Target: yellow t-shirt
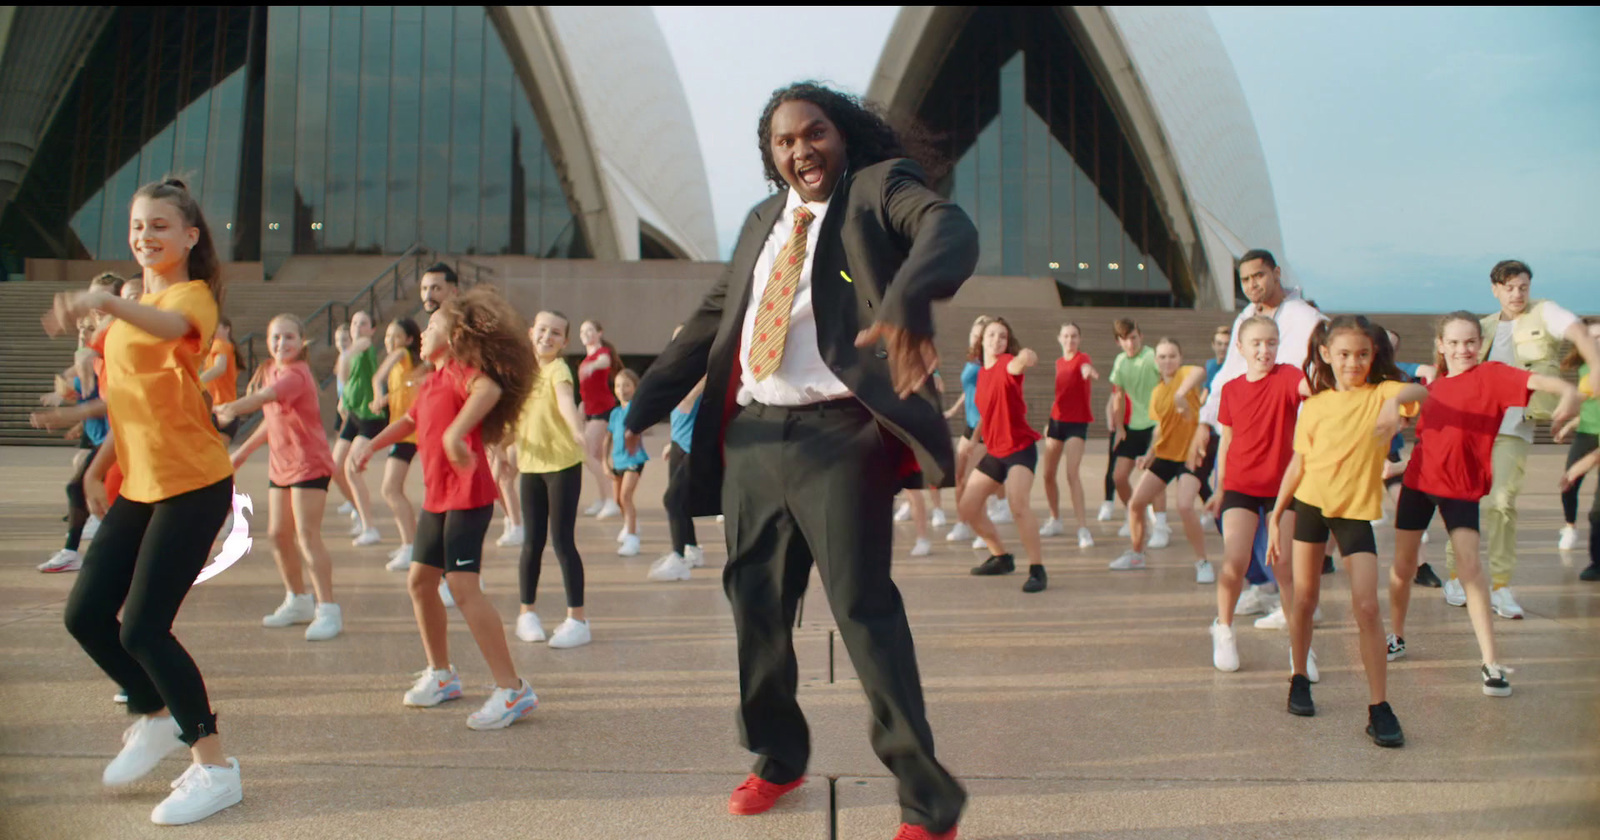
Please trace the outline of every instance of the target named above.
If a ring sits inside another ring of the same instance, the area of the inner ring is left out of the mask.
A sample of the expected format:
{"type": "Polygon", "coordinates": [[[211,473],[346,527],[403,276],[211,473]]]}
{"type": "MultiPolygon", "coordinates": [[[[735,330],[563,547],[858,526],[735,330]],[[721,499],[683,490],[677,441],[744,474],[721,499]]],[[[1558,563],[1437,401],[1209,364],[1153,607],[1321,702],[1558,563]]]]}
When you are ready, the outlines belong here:
{"type": "Polygon", "coordinates": [[[216,483],[233,475],[228,450],[212,422],[205,391],[197,376],[218,321],[218,306],[204,281],[190,281],[141,297],[140,304],[183,315],[191,330],[181,338],[163,341],[119,319],[110,326],[105,342],[106,377],[102,389],[120,468],[125,477],[120,493],[136,502],[153,503],[216,483]]]}
{"type": "MultiPolygon", "coordinates": [[[[410,378],[414,370],[409,353],[402,356],[390,369],[387,380],[388,406],[388,417],[392,419],[404,417],[416,400],[418,385],[411,383],[410,378]]],[[[400,442],[414,444],[418,441],[414,432],[400,442]]]]}
{"type": "MultiPolygon", "coordinates": [[[[1404,387],[1403,383],[1390,381],[1349,391],[1327,390],[1308,398],[1302,405],[1295,431],[1294,451],[1303,456],[1304,473],[1294,497],[1299,501],[1321,508],[1324,517],[1374,521],[1382,516],[1382,469],[1391,441],[1373,434],[1381,405],[1404,387]]],[[[1417,404],[1402,405],[1402,415],[1415,415],[1417,404]]]]}
{"type": "Polygon", "coordinates": [[[1158,425],[1153,444],[1153,452],[1156,458],[1181,462],[1187,460],[1191,442],[1198,427],[1198,415],[1201,404],[1199,388],[1192,389],[1184,400],[1190,409],[1187,415],[1180,415],[1174,409],[1174,396],[1178,388],[1197,368],[1188,365],[1179,367],[1171,380],[1158,383],[1152,391],[1149,401],[1149,418],[1158,425]]]}
{"type": "Polygon", "coordinates": [[[517,465],[520,473],[546,473],[562,471],[582,462],[583,452],[566,420],[561,414],[557,386],[564,383],[573,388],[575,379],[567,362],[559,357],[542,365],[527,399],[516,427],[517,465]]]}

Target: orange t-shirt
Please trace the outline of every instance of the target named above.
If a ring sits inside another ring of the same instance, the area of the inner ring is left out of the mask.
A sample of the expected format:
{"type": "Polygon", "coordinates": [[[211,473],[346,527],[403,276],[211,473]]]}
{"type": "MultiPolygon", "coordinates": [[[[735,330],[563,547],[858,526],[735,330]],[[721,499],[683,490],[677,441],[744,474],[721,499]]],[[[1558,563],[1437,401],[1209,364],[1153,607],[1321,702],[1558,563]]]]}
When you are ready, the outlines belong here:
{"type": "Polygon", "coordinates": [[[233,472],[227,449],[211,420],[204,391],[198,380],[198,369],[218,320],[217,304],[204,281],[189,281],[143,297],[139,303],[181,315],[190,325],[189,333],[175,340],[161,340],[119,319],[112,324],[105,338],[106,379],[102,391],[107,407],[117,458],[125,477],[120,493],[136,502],[152,503],[211,485],[231,476],[233,472]]]}
{"type": "MultiPolygon", "coordinates": [[[[416,401],[419,385],[411,381],[415,369],[408,353],[390,368],[387,381],[388,405],[388,418],[397,418],[405,416],[416,401]]],[[[417,444],[415,431],[399,443],[417,444]]]]}
{"type": "Polygon", "coordinates": [[[214,364],[219,354],[225,359],[225,368],[223,373],[205,385],[206,391],[211,395],[213,407],[238,400],[237,385],[237,369],[233,343],[220,339],[213,339],[204,367],[208,367],[214,364]]]}

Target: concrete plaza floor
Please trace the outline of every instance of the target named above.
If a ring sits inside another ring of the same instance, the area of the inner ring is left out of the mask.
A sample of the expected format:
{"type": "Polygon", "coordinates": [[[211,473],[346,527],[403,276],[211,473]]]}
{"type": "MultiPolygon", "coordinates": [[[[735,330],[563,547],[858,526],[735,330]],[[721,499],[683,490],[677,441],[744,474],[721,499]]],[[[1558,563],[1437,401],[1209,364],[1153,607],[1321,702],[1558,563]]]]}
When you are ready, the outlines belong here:
{"type": "MultiPolygon", "coordinates": [[[[205,673],[228,753],[242,760],[245,801],[193,827],[163,830],[147,818],[188,759],[175,755],[129,790],[105,791],[98,781],[127,721],[106,679],[62,628],[60,613],[74,576],[33,571],[59,546],[69,450],[0,448],[0,820],[0,838],[427,838],[888,840],[898,823],[893,782],[867,744],[868,710],[815,582],[795,640],[815,753],[808,783],[765,816],[738,819],[725,813],[726,796],[750,766],[733,723],[737,684],[732,624],[720,587],[721,527],[701,519],[708,566],[687,583],[647,583],[644,571],[666,548],[660,461],[649,466],[640,494],[644,552],[632,559],[615,556],[617,520],[580,522],[594,644],[567,651],[512,641],[517,666],[540,694],[541,709],[504,732],[471,732],[463,720],[485,697],[490,676],[455,614],[450,641],[468,696],[430,711],[403,708],[399,698],[424,660],[401,575],[382,570],[396,533],[385,509],[383,547],[352,549],[337,516],[326,524],[347,630],[333,642],[305,643],[300,629],[266,630],[258,623],[283,597],[266,539],[264,454],[243,468],[239,486],[255,498],[255,553],[191,593],[175,629],[205,673]]],[[[1583,554],[1556,552],[1558,448],[1536,449],[1523,506],[1517,593],[1528,618],[1495,622],[1504,662],[1516,668],[1510,699],[1481,695],[1475,646],[1465,611],[1446,606],[1437,590],[1416,590],[1406,658],[1390,665],[1390,698],[1408,737],[1404,749],[1380,750],[1363,734],[1367,698],[1344,573],[1325,579],[1316,718],[1286,714],[1287,634],[1238,623],[1243,669],[1220,674],[1209,663],[1213,587],[1196,585],[1185,541],[1153,553],[1149,571],[1112,574],[1104,566],[1123,547],[1112,524],[1096,526],[1097,547],[1081,551],[1067,537],[1045,540],[1052,585],[1043,595],[1021,594],[1022,574],[989,580],[967,575],[979,554],[938,537],[932,557],[909,559],[910,526],[901,526],[896,575],[910,612],[940,757],[971,791],[961,838],[1592,837],[1600,824],[1600,586],[1577,581],[1583,554]]],[[[517,548],[488,549],[486,589],[508,620],[517,608],[517,548]]],[[[539,604],[547,630],[562,618],[561,572],[548,553],[539,604]]],[[[1437,523],[1428,557],[1443,570],[1437,523]]],[[[1088,457],[1083,474],[1097,479],[1104,460],[1088,457]]],[[[1386,564],[1393,537],[1383,528],[1379,548],[1386,564]]]]}

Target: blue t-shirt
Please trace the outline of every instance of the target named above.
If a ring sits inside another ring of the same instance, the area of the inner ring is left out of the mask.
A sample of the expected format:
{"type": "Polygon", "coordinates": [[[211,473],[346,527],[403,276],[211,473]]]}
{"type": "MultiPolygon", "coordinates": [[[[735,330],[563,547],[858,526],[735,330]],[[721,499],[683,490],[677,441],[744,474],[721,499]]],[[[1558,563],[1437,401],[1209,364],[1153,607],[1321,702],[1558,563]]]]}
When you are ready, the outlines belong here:
{"type": "MultiPolygon", "coordinates": [[[[1396,434],[1391,441],[1390,452],[1391,459],[1398,459],[1404,449],[1404,431],[1396,434]]],[[[1407,382],[1413,382],[1417,380],[1419,364],[1413,363],[1397,363],[1396,367],[1407,377],[1407,382]]]]}
{"type": "Polygon", "coordinates": [[[702,397],[697,397],[689,412],[683,412],[674,406],[670,414],[671,441],[679,447],[685,454],[691,452],[692,436],[695,421],[701,402],[702,397]]]}
{"type": "Polygon", "coordinates": [[[980,414],[975,404],[975,393],[979,374],[982,368],[980,363],[976,361],[968,361],[962,370],[961,377],[966,424],[973,429],[978,428],[980,421],[980,414]]]}
{"type": "MultiPolygon", "coordinates": [[[[98,446],[103,443],[109,432],[108,418],[104,416],[85,419],[83,423],[83,433],[93,445],[98,446]]],[[[81,396],[84,403],[99,398],[98,387],[90,393],[84,393],[81,380],[75,376],[73,383],[73,387],[81,396]]]]}
{"type": "Polygon", "coordinates": [[[1205,369],[1204,389],[1210,391],[1213,381],[1223,364],[1215,359],[1206,360],[1205,369]]]}
{"type": "Polygon", "coordinates": [[[625,444],[625,424],[627,413],[627,406],[618,405],[611,410],[607,423],[609,431],[613,439],[612,452],[612,469],[617,470],[624,470],[640,466],[649,460],[645,447],[641,446],[636,455],[631,455],[627,452],[625,444]]]}

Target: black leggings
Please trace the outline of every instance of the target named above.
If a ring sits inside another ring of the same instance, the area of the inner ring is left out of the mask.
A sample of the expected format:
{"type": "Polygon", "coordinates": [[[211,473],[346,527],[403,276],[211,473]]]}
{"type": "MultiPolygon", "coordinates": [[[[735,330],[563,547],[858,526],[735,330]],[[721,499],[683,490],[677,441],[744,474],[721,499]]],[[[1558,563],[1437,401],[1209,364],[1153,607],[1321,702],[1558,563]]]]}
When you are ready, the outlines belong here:
{"type": "Polygon", "coordinates": [[[191,585],[206,563],[210,548],[231,508],[233,481],[231,476],[216,483],[154,503],[135,502],[123,495],[112,505],[88,551],[65,608],[65,626],[101,669],[127,693],[129,714],[148,714],[169,708],[187,745],[217,732],[216,721],[199,668],[171,632],[173,621],[191,585]]]}
{"type": "Polygon", "coordinates": [[[97,453],[100,445],[94,445],[84,450],[88,455],[77,468],[65,489],[69,504],[68,523],[69,527],[64,548],[76,552],[80,547],[83,530],[90,515],[87,505],[83,484],[85,474],[97,453]]]}
{"type": "Polygon", "coordinates": [[[1114,503],[1116,499],[1116,488],[1114,476],[1116,457],[1115,453],[1116,447],[1116,442],[1114,434],[1108,436],[1108,461],[1104,479],[1105,499],[1106,503],[1114,503]]]}
{"type": "Polygon", "coordinates": [[[521,604],[534,605],[541,571],[543,551],[549,536],[562,571],[568,607],[574,609],[584,607],[584,574],[582,560],[575,543],[575,527],[579,506],[583,464],[579,463],[562,471],[551,473],[520,473],[521,506],[526,533],[521,552],[519,571],[521,604]]]}
{"type": "MultiPolygon", "coordinates": [[[[1579,460],[1600,447],[1600,436],[1588,433],[1578,432],[1571,443],[1565,466],[1569,468],[1579,460]]],[[[1575,523],[1577,519],[1580,489],[1583,480],[1581,476],[1572,486],[1561,493],[1561,500],[1566,523],[1575,523]]],[[[1600,492],[1597,492],[1596,505],[1600,507],[1600,492]]]]}
{"type": "Polygon", "coordinates": [[[673,551],[682,557],[687,546],[698,546],[693,519],[689,514],[689,453],[684,451],[675,443],[670,443],[668,453],[668,485],[662,500],[666,511],[673,551]]]}

